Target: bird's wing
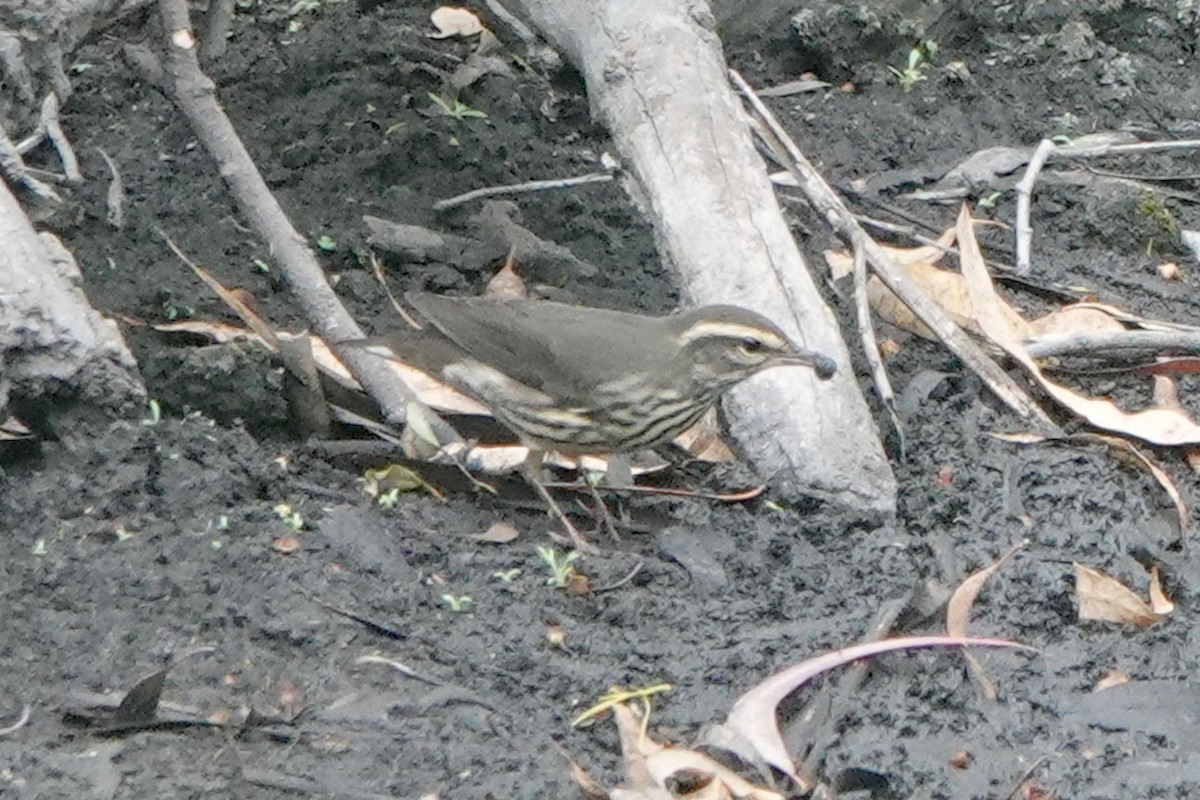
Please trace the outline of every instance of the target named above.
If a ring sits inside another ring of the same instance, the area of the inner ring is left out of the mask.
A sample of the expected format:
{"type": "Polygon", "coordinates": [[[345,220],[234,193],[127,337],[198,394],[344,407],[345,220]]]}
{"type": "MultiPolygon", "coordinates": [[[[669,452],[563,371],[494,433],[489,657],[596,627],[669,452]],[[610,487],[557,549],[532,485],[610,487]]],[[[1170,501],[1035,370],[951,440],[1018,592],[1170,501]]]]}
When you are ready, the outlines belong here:
{"type": "MultiPolygon", "coordinates": [[[[411,291],[405,298],[426,320],[475,359],[531,387],[563,400],[583,400],[593,395],[594,388],[626,375],[631,369],[629,343],[631,337],[642,348],[655,319],[610,310],[586,309],[549,301],[505,300],[486,298],[450,298],[411,291]],[[586,331],[579,321],[581,314],[587,318],[586,331]]],[[[644,349],[636,353],[644,359],[644,349]]]]}

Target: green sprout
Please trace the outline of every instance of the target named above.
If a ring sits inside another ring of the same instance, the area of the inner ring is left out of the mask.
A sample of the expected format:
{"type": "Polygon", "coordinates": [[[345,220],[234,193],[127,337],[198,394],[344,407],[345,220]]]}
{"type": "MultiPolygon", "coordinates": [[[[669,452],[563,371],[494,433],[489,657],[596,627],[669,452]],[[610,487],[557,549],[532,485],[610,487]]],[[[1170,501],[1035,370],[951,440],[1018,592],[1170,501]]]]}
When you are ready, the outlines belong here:
{"type": "Polygon", "coordinates": [[[317,239],[316,244],[319,249],[325,252],[334,252],[337,248],[337,244],[334,239],[327,235],[322,235],[317,239]]]}
{"type": "Polygon", "coordinates": [[[938,47],[936,43],[930,40],[925,40],[915,45],[909,52],[905,66],[901,69],[890,66],[888,68],[891,73],[896,76],[904,92],[908,93],[919,83],[926,80],[925,70],[930,66],[933,58],[936,54],[938,47]]]}
{"type": "Polygon", "coordinates": [[[134,537],[134,533],[126,529],[124,525],[121,525],[113,532],[118,542],[125,542],[134,537]]]}
{"type": "Polygon", "coordinates": [[[1179,230],[1179,225],[1166,203],[1166,199],[1163,195],[1150,191],[1145,191],[1140,194],[1136,202],[1135,213],[1149,222],[1155,227],[1171,235],[1176,235],[1179,230]]]}
{"type": "Polygon", "coordinates": [[[487,113],[473,108],[456,98],[452,103],[437,93],[429,92],[428,96],[435,105],[444,115],[449,116],[459,121],[470,118],[481,119],[487,119],[487,113]]]}
{"type": "Polygon", "coordinates": [[[493,571],[492,576],[500,580],[505,583],[511,583],[517,578],[522,571],[520,568],[513,568],[506,570],[493,571]]]}
{"type": "Polygon", "coordinates": [[[537,553],[550,569],[552,575],[546,579],[546,584],[561,588],[565,588],[570,582],[576,572],[572,564],[581,556],[578,552],[573,550],[560,555],[553,546],[546,546],[538,545],[537,553]]]}
{"type": "Polygon", "coordinates": [[[300,532],[305,524],[300,513],[294,510],[287,504],[279,504],[274,507],[275,514],[294,532],[300,532]]]}
{"type": "Polygon", "coordinates": [[[172,321],[183,318],[188,318],[194,315],[195,309],[191,306],[176,304],[172,299],[168,298],[162,301],[161,306],[164,316],[168,321],[172,321]]]}
{"type": "Polygon", "coordinates": [[[151,398],[148,402],[149,413],[147,417],[142,419],[142,425],[149,427],[154,427],[160,424],[162,418],[161,407],[157,400],[151,398]]]}
{"type": "Polygon", "coordinates": [[[393,488],[379,495],[376,502],[382,508],[386,510],[391,510],[399,503],[400,487],[393,487],[393,488]]]}
{"type": "Polygon", "coordinates": [[[993,209],[1003,193],[998,191],[996,191],[980,198],[977,202],[977,207],[983,209],[993,209]]]}
{"type": "Polygon", "coordinates": [[[467,611],[473,603],[472,597],[465,595],[456,595],[448,593],[440,596],[440,599],[447,603],[453,613],[461,613],[467,611]]]}

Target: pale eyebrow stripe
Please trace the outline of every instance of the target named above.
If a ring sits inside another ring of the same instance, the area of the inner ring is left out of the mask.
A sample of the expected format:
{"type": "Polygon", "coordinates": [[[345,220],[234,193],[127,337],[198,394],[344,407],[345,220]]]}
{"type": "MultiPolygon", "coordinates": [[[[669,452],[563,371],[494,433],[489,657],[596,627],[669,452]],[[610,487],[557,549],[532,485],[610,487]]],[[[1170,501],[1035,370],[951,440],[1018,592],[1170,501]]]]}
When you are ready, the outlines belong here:
{"type": "Polygon", "coordinates": [[[710,321],[702,321],[689,328],[681,334],[680,339],[681,344],[688,344],[700,339],[711,338],[734,338],[739,339],[749,337],[761,340],[770,347],[781,348],[786,346],[787,342],[777,335],[760,328],[732,322],[710,321]]]}

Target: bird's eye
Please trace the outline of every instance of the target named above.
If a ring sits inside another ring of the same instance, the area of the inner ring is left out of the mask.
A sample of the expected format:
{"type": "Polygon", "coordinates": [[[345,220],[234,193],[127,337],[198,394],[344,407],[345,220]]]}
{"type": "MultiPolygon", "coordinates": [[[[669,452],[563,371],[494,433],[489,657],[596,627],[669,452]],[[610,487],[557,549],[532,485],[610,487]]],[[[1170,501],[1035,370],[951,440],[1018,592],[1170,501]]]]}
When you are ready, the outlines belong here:
{"type": "Polygon", "coordinates": [[[751,337],[745,337],[740,342],[739,347],[742,351],[750,354],[762,351],[764,346],[761,340],[751,337]]]}

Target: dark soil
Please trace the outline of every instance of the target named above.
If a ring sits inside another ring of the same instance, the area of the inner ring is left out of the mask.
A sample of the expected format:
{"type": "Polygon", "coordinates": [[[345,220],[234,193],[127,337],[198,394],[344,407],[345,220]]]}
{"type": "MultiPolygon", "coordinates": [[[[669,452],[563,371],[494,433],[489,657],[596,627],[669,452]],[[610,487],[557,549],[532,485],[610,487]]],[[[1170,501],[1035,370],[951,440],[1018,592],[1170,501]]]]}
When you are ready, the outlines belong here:
{"type": "MultiPolygon", "coordinates": [[[[1036,646],[1038,654],[981,653],[1001,698],[983,701],[956,654],[888,656],[846,700],[818,773],[849,796],[888,798],[1180,798],[1200,796],[1200,639],[1188,632],[1200,575],[1156,481],[1100,448],[1006,444],[987,435],[1023,427],[942,348],[886,329],[902,346],[889,368],[899,394],[908,447],[893,458],[901,493],[897,524],[873,530],[849,527],[832,512],[681,501],[658,503],[668,522],[578,563],[595,588],[638,574],[612,591],[574,596],[549,585],[535,546],[546,543],[547,518],[457,494],[445,503],[414,493],[387,511],[363,495],[353,473],[315,456],[288,432],[277,364],[239,348],[202,346],[131,327],[126,331],[165,418],[157,425],[120,421],[4,464],[0,477],[1,727],[31,705],[31,724],[0,739],[0,797],[321,797],[566,798],[578,796],[565,755],[611,786],[620,780],[617,738],[610,721],[574,730],[569,721],[612,686],[674,685],[656,701],[650,730],[659,739],[690,744],[749,687],[787,664],[864,639],[890,603],[915,593],[898,629],[937,633],[943,592],[1023,540],[1028,546],[986,586],[971,631],[1036,646]],[[239,732],[214,726],[102,735],[66,723],[60,711],[76,692],[122,691],[200,644],[216,648],[169,673],[163,702],[206,716],[224,711],[278,714],[286,687],[302,691],[305,710],[293,723],[239,732]],[[1144,563],[1160,564],[1178,610],[1148,630],[1076,621],[1071,562],[1093,565],[1145,591],[1144,563]],[[285,503],[303,517],[298,553],[279,555],[274,540],[293,535],[274,509],[285,503]],[[523,532],[512,544],[484,544],[465,538],[504,518],[523,532]],[[355,660],[370,653],[398,660],[435,685],[355,660]],[[1135,682],[1096,696],[1095,683],[1116,670],[1135,682]],[[470,610],[455,614],[442,596],[470,596],[470,610]],[[561,648],[547,642],[553,625],[566,632],[561,648]],[[1030,796],[1027,777],[1050,794],[1030,796]]],[[[922,185],[978,149],[1130,125],[1186,139],[1200,122],[1193,19],[1168,3],[980,4],[927,22],[813,3],[800,41],[784,21],[756,31],[729,22],[729,58],[756,85],[778,84],[811,70],[838,88],[774,101],[802,147],[835,184],[876,187],[884,199],[922,185]],[[902,65],[921,25],[940,46],[937,63],[964,62],[969,80],[937,67],[906,94],[885,67],[902,65]]],[[[476,209],[435,216],[431,202],[475,187],[590,172],[610,143],[589,118],[581,83],[571,71],[488,76],[461,94],[486,120],[430,115],[429,95],[469,45],[425,38],[427,6],[323,4],[293,33],[283,5],[269,2],[237,17],[229,56],[210,71],[245,143],[300,232],[337,242],[323,258],[341,293],[369,326],[390,313],[364,262],[364,214],[454,229],[476,209]]],[[[228,285],[246,287],[277,325],[301,323],[277,274],[254,267],[271,256],[244,228],[212,163],[176,110],[122,64],[119,41],[145,35],[131,23],[81,49],[66,121],[91,180],[75,198],[78,213],[50,220],[80,261],[92,303],[112,315],[157,322],[176,315],[226,320],[226,309],[165,247],[156,225],[228,285]],[[100,147],[119,163],[132,198],[127,228],[117,234],[106,227],[100,147]]],[[[1035,279],[1048,285],[1081,286],[1138,314],[1188,323],[1196,319],[1198,275],[1158,208],[1183,229],[1200,227],[1197,207],[1177,198],[1046,184],[1035,199],[1035,279]],[[1182,281],[1159,279],[1155,263],[1181,261],[1182,281]]],[[[660,311],[675,305],[645,221],[615,184],[519,197],[523,223],[600,269],[525,274],[589,304],[660,311]]],[[[471,271],[391,260],[386,264],[395,287],[477,293],[497,263],[471,271]]],[[[1099,161],[1092,166],[1142,175],[1200,174],[1194,154],[1099,161]]],[[[800,210],[797,223],[815,267],[832,241],[818,219],[800,210]]],[[[1176,451],[1155,453],[1190,502],[1198,483],[1176,451]]],[[[957,209],[893,200],[940,231],[957,209]]],[[[1142,381],[1098,379],[1092,390],[1133,393],[1142,381]]],[[[1006,191],[991,214],[1011,222],[1016,200],[1006,191]]],[[[803,752],[811,729],[794,729],[793,752],[803,752]]],[[[1007,259],[1008,232],[985,236],[1007,259]]],[[[806,690],[790,714],[838,680],[806,690]]],[[[829,300],[853,318],[841,286],[829,300]]],[[[1039,308],[1033,295],[1014,293],[1017,305],[1039,308]]]]}

